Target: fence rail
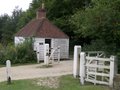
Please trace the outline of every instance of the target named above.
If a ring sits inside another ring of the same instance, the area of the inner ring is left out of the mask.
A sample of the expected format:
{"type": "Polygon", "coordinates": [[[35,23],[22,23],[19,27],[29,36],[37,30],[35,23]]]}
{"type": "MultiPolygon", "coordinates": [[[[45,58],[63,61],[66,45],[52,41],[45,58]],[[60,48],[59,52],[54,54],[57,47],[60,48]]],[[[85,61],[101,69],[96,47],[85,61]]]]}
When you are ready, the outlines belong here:
{"type": "Polygon", "coordinates": [[[113,79],[115,75],[117,72],[117,64],[116,60],[117,61],[115,56],[111,56],[110,58],[106,58],[105,53],[102,51],[89,51],[85,53],[86,52],[81,52],[81,46],[75,46],[74,49],[74,60],[73,64],[74,62],[73,67],[73,75],[76,79],[76,76],[80,76],[80,80],[81,84],[84,84],[85,80],[86,81],[96,84],[101,84],[108,85],[112,87],[113,85],[113,79]]]}
{"type": "Polygon", "coordinates": [[[94,61],[92,60],[103,61],[110,61],[110,58],[105,58],[93,57],[86,57],[87,60],[91,60],[94,61]]]}
{"type": "Polygon", "coordinates": [[[90,67],[99,68],[110,69],[110,66],[97,65],[91,64],[92,65],[89,64],[84,65],[88,68],[90,67]]]}

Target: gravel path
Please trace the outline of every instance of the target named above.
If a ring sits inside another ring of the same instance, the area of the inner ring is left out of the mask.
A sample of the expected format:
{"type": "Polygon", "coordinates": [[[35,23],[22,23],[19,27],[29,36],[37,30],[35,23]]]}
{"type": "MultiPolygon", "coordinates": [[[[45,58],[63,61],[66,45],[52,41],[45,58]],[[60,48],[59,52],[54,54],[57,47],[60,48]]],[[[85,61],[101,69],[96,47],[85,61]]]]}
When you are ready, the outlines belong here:
{"type": "MultiPolygon", "coordinates": [[[[20,66],[13,67],[11,68],[12,80],[25,79],[35,78],[44,77],[55,76],[59,76],[63,75],[72,74],[72,70],[73,62],[72,60],[68,60],[66,61],[62,61],[58,64],[59,63],[54,63],[52,67],[46,68],[41,68],[39,67],[43,64],[28,65],[20,66]]],[[[6,79],[6,69],[7,68],[3,67],[1,68],[0,69],[0,82],[5,81],[6,79]]]]}

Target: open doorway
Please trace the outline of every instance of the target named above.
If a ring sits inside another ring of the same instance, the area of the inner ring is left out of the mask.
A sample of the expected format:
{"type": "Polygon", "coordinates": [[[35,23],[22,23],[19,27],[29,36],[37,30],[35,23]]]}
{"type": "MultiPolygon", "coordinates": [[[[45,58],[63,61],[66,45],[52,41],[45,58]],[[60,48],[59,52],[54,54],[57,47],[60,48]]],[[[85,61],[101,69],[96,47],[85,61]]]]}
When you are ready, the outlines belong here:
{"type": "Polygon", "coordinates": [[[45,39],[45,43],[49,44],[49,48],[51,48],[51,39],[45,39]]]}

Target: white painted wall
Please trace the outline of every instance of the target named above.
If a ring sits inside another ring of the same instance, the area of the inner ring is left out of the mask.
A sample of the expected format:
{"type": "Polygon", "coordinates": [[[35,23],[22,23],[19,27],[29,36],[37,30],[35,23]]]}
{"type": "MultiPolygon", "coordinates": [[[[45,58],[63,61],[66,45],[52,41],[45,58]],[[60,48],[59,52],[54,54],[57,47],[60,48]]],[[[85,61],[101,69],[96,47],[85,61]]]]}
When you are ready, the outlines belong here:
{"type": "MultiPolygon", "coordinates": [[[[44,38],[34,38],[33,40],[34,40],[34,49],[35,51],[37,50],[37,47],[38,45],[41,45],[41,46],[45,44],[45,39],[44,38]]],[[[44,48],[44,46],[43,47],[44,48]]],[[[42,47],[41,47],[42,48],[42,47]]]]}
{"type": "Polygon", "coordinates": [[[33,46],[34,50],[34,52],[35,50],[37,54],[40,54],[36,57],[39,58],[39,61],[43,61],[44,59],[44,49],[45,39],[43,38],[34,38],[34,48],[33,46]]]}
{"type": "MultiPolygon", "coordinates": [[[[55,48],[59,46],[60,46],[60,58],[63,59],[68,59],[69,57],[69,39],[56,39],[52,38],[51,41],[51,48],[55,48]]],[[[38,58],[40,58],[38,59],[43,61],[44,59],[44,50],[45,38],[33,38],[34,42],[34,47],[33,47],[37,54],[38,54],[38,53],[39,51],[39,55],[36,57],[38,58]]],[[[18,44],[20,43],[22,43],[26,40],[25,39],[24,37],[15,37],[14,41],[16,46],[18,44]]],[[[58,55],[57,56],[57,51],[54,55],[54,58],[57,59],[58,55]]]]}
{"type": "MultiPolygon", "coordinates": [[[[56,48],[56,47],[60,46],[60,58],[63,59],[68,59],[69,57],[69,39],[52,39],[52,48],[56,48]]],[[[57,56],[57,52],[55,55],[54,53],[54,58],[58,57],[57,56]]]]}
{"type": "Polygon", "coordinates": [[[22,43],[26,40],[25,39],[24,37],[14,37],[14,41],[15,45],[22,43]]]}
{"type": "MultiPolygon", "coordinates": [[[[63,59],[68,59],[69,57],[69,39],[56,39],[52,38],[51,41],[51,48],[55,48],[59,46],[60,46],[60,58],[63,59]]],[[[39,49],[40,55],[40,60],[43,60],[44,58],[44,50],[45,38],[35,38],[34,41],[34,49],[35,51],[39,49]],[[43,45],[40,44],[44,43],[43,44],[43,45]],[[39,46],[39,47],[38,48],[38,46],[39,46]]],[[[58,57],[57,50],[54,54],[54,59],[57,59],[58,57]]]]}

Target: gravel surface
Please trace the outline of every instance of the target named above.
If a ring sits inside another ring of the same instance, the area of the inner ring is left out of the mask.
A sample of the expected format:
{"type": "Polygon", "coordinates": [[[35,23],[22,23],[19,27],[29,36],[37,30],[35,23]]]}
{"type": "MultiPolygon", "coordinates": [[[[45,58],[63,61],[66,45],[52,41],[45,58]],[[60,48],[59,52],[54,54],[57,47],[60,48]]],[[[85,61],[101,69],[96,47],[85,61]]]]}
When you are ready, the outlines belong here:
{"type": "Polygon", "coordinates": [[[58,88],[59,86],[59,76],[55,76],[57,77],[49,77],[39,78],[32,83],[36,85],[39,86],[43,86],[51,88],[58,88]]]}
{"type": "MultiPolygon", "coordinates": [[[[40,64],[28,65],[20,66],[12,67],[11,70],[11,78],[12,80],[27,79],[36,78],[43,77],[58,76],[70,74],[72,74],[72,70],[73,62],[72,60],[68,60],[66,61],[60,61],[60,63],[54,63],[52,67],[46,68],[42,68],[40,67],[44,64],[40,64]]],[[[3,67],[1,68],[0,69],[0,82],[1,82],[6,80],[6,69],[7,68],[3,67]]]]}

